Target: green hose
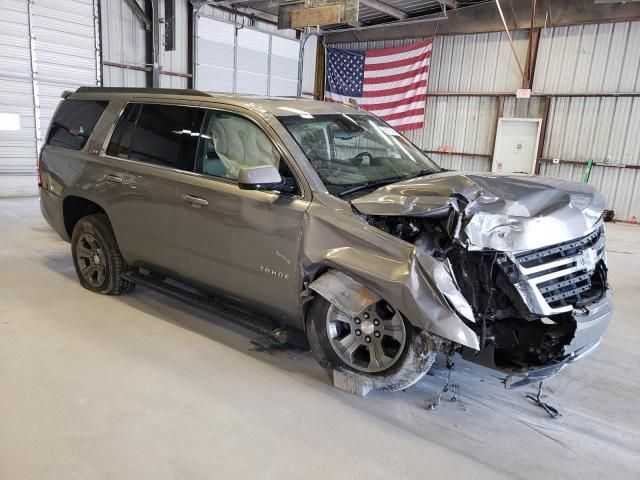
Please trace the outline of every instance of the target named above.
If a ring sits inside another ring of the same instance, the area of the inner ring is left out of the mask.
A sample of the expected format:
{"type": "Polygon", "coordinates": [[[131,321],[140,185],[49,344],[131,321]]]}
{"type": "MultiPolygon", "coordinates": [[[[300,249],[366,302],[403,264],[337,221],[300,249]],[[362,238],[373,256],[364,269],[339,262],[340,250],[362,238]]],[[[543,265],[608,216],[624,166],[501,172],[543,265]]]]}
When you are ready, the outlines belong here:
{"type": "Polygon", "coordinates": [[[583,183],[587,184],[589,180],[591,171],[593,164],[593,159],[590,157],[587,162],[585,172],[583,176],[583,183]]]}

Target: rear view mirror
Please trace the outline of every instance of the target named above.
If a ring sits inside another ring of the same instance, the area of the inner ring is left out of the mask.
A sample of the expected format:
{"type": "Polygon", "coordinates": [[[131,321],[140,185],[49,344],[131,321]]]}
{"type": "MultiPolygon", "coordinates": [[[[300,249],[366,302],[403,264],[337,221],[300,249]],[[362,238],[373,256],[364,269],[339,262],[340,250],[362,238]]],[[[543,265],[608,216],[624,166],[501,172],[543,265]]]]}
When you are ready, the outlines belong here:
{"type": "Polygon", "coordinates": [[[277,190],[282,183],[282,178],[277,169],[272,165],[262,165],[260,166],[241,168],[238,173],[238,185],[240,189],[249,190],[277,190]]]}

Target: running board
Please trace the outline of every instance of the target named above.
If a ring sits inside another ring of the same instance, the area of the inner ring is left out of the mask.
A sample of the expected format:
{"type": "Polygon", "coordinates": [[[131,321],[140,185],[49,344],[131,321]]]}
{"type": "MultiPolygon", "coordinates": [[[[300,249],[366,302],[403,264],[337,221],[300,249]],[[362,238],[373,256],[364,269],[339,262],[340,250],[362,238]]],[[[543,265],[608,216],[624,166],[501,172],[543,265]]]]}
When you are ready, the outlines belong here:
{"type": "Polygon", "coordinates": [[[178,286],[167,283],[163,278],[152,274],[143,274],[138,271],[130,271],[123,274],[125,279],[201,309],[207,311],[246,328],[254,332],[267,337],[272,342],[277,345],[283,345],[287,343],[298,343],[300,335],[286,327],[278,326],[274,321],[267,318],[259,318],[241,309],[222,302],[214,297],[209,297],[191,292],[178,286]]]}

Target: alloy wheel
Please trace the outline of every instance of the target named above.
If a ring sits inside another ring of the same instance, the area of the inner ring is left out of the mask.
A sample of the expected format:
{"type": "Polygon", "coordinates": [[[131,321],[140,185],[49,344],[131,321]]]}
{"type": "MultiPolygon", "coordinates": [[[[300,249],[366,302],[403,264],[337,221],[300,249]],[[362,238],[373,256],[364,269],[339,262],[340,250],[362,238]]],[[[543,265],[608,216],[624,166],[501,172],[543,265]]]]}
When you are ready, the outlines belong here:
{"type": "Polygon", "coordinates": [[[95,237],[88,233],[83,233],[78,240],[76,248],[76,257],[80,272],[84,280],[90,285],[95,288],[99,288],[104,283],[107,273],[107,268],[106,259],[103,248],[95,237]]]}
{"type": "Polygon", "coordinates": [[[403,351],[406,339],[406,332],[404,322],[401,315],[384,302],[379,302],[371,305],[357,315],[352,317],[331,304],[328,310],[326,324],[328,338],[333,349],[340,359],[353,369],[364,372],[373,373],[384,371],[396,363],[403,351]]]}

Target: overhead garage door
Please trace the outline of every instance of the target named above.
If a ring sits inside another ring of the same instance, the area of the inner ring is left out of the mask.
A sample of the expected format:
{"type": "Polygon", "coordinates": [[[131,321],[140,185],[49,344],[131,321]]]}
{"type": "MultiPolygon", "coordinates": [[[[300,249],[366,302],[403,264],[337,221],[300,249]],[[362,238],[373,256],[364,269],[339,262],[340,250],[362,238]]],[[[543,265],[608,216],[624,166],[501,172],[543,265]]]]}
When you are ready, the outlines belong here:
{"type": "Polygon", "coordinates": [[[0,19],[0,196],[35,194],[37,190],[37,149],[43,139],[62,92],[82,86],[95,86],[101,84],[98,77],[94,4],[92,0],[33,0],[29,3],[23,0],[3,0],[3,7],[0,19]]]}
{"type": "Polygon", "coordinates": [[[196,73],[196,88],[201,90],[223,92],[283,96],[295,96],[297,92],[299,41],[246,27],[236,29],[235,24],[203,16],[198,19],[196,54],[197,58],[196,73]]]}
{"type": "Polygon", "coordinates": [[[29,32],[29,18],[27,2],[21,0],[4,0],[0,24],[0,194],[8,195],[19,194],[34,186],[34,169],[36,156],[34,104],[31,70],[29,32]]]}
{"type": "Polygon", "coordinates": [[[65,90],[72,90],[82,86],[95,86],[100,84],[97,74],[96,61],[96,45],[93,0],[35,0],[32,11],[35,39],[36,61],[40,110],[40,138],[45,135],[54,112],[60,100],[60,94],[65,90]]]}
{"type": "Polygon", "coordinates": [[[288,96],[297,94],[298,71],[299,57],[299,42],[290,40],[286,38],[273,36],[271,47],[270,70],[271,81],[270,86],[270,94],[276,96],[288,96]]]}

